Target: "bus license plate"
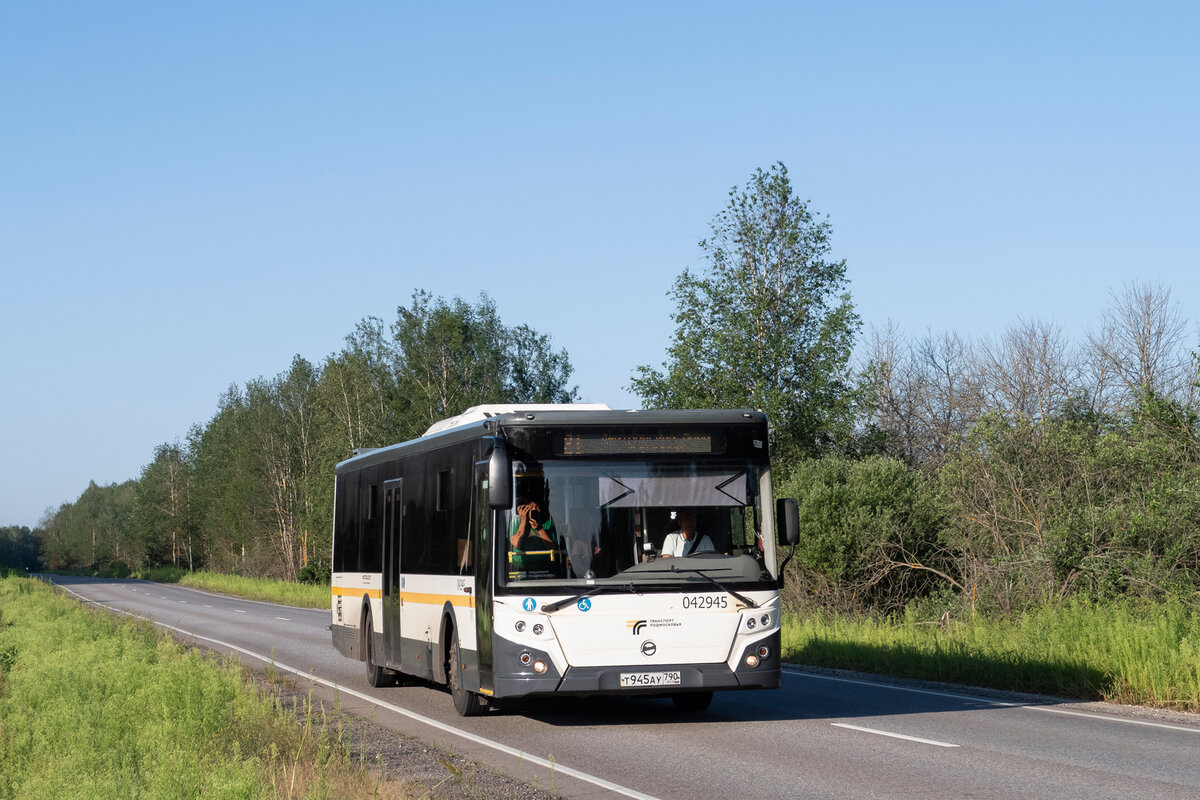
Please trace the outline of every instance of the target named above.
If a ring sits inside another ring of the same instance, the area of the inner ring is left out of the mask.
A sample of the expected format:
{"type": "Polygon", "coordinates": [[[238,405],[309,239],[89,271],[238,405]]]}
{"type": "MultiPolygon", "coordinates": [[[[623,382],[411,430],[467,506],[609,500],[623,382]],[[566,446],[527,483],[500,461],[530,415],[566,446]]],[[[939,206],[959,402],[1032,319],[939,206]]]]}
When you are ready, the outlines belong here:
{"type": "Polygon", "coordinates": [[[647,687],[681,685],[681,673],[677,671],[669,671],[665,672],[620,673],[620,687],[647,687]]]}

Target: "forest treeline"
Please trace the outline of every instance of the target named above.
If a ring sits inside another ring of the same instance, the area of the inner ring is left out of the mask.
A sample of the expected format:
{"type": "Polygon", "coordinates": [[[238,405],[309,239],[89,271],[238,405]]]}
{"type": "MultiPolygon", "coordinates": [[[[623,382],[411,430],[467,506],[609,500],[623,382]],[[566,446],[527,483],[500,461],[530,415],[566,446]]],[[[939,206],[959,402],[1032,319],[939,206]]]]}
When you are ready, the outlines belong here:
{"type": "MultiPolygon", "coordinates": [[[[931,618],[956,608],[1010,613],[1066,595],[1200,598],[1200,400],[1193,332],[1167,287],[1137,284],[1116,288],[1090,333],[1074,342],[1053,322],[1020,319],[998,338],[974,340],[949,332],[912,338],[885,324],[864,331],[850,296],[845,262],[831,259],[831,225],[796,196],[785,165],[775,164],[734,189],[700,245],[702,265],[682,271],[672,289],[675,328],[663,365],[634,367],[630,387],[648,408],[755,407],[768,412],[777,495],[799,498],[802,534],[787,589],[789,599],[843,609],[908,610],[931,618]]],[[[214,417],[179,441],[160,445],[137,479],[111,486],[90,485],[77,500],[50,511],[32,534],[48,567],[120,571],[161,564],[297,579],[328,574],[334,465],[358,447],[381,446],[418,436],[433,422],[483,402],[568,402],[577,398],[568,354],[529,326],[506,327],[490,298],[445,300],[418,290],[390,323],[367,317],[347,336],[344,348],[315,364],[299,356],[278,376],[233,386],[221,397],[214,417]]]]}
{"type": "Polygon", "coordinates": [[[42,558],[50,569],[95,569],[118,575],[143,566],[171,565],[285,578],[318,578],[328,573],[331,543],[334,466],[358,448],[383,446],[421,435],[431,423],[479,402],[571,402],[578,392],[569,382],[572,369],[565,351],[554,349],[549,337],[526,326],[505,327],[493,302],[484,294],[473,304],[458,298],[448,301],[418,290],[390,324],[369,316],[358,323],[340,351],[315,364],[298,355],[280,375],[233,386],[220,398],[215,415],[205,424],[193,426],[184,440],[159,445],[137,479],[106,486],[89,485],[79,498],[47,513],[38,528],[42,558]]]}

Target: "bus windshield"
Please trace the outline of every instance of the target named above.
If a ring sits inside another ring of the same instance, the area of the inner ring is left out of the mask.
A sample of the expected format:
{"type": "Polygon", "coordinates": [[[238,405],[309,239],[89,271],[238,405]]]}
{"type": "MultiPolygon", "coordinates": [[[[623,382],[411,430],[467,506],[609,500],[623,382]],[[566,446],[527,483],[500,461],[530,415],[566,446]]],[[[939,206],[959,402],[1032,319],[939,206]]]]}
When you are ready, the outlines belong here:
{"type": "Polygon", "coordinates": [[[759,486],[763,468],[749,462],[612,462],[571,461],[514,462],[514,505],[501,514],[501,585],[526,584],[531,581],[577,584],[615,581],[621,583],[669,583],[704,579],[697,571],[728,581],[755,582],[769,580],[760,533],[762,514],[759,486]]]}

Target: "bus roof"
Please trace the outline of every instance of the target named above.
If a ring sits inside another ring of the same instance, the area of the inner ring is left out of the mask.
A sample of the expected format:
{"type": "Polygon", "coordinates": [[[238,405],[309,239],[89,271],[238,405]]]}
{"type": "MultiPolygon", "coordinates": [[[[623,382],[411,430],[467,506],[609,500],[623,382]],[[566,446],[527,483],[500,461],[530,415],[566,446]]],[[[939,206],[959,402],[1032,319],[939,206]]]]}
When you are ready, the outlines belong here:
{"type": "Polygon", "coordinates": [[[611,411],[609,404],[599,403],[557,404],[531,404],[489,404],[473,406],[456,416],[438,421],[425,431],[424,437],[454,428],[471,424],[496,416],[515,413],[553,411],[611,411]]]}
{"type": "Polygon", "coordinates": [[[484,434],[486,428],[518,426],[571,425],[606,426],[625,424],[694,424],[767,423],[763,411],[748,409],[661,410],[613,410],[606,404],[582,404],[496,404],[471,407],[459,415],[435,423],[420,438],[374,449],[365,448],[335,466],[337,472],[383,462],[402,452],[439,446],[433,442],[465,441],[484,434]]]}

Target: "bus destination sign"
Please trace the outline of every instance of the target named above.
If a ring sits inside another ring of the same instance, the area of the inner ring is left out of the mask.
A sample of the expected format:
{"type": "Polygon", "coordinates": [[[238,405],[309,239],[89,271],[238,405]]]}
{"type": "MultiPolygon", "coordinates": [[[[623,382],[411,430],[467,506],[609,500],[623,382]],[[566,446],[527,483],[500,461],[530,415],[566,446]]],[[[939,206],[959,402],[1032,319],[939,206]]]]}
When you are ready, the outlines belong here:
{"type": "Polygon", "coordinates": [[[598,456],[676,454],[714,454],[712,434],[701,433],[646,434],[582,433],[565,433],[561,440],[561,456],[598,456]]]}

